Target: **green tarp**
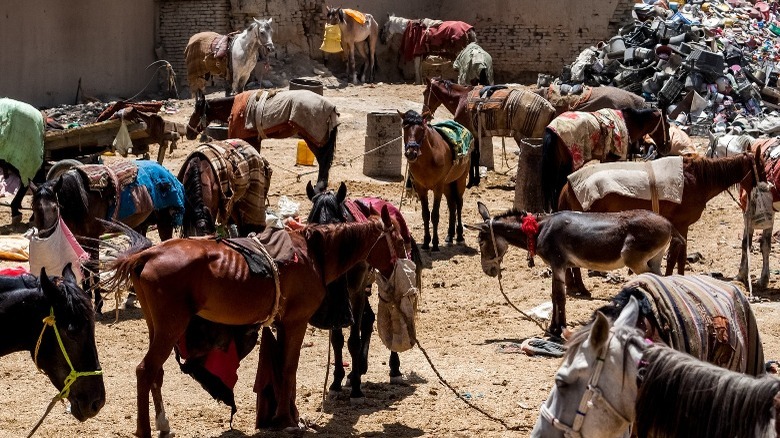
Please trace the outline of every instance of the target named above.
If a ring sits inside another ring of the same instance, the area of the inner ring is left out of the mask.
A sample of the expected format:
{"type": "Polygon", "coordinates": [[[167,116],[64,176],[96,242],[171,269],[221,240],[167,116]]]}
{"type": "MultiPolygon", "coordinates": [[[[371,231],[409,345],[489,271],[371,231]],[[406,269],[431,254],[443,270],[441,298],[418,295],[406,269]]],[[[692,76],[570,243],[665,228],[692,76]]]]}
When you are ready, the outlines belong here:
{"type": "Polygon", "coordinates": [[[17,169],[24,184],[28,184],[42,165],[44,153],[44,118],[40,111],[28,104],[8,98],[0,98],[0,159],[5,161],[17,169]]]}

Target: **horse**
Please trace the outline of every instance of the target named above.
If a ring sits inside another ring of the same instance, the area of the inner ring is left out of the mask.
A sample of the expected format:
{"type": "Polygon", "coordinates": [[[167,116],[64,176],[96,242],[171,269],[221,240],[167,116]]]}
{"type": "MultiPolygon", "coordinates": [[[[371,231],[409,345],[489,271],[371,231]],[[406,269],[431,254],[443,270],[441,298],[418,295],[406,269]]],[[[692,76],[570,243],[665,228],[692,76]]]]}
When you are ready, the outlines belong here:
{"type": "Polygon", "coordinates": [[[384,275],[391,275],[398,255],[405,253],[398,224],[384,207],[379,214],[372,214],[366,223],[309,226],[297,231],[276,230],[289,239],[292,255],[282,263],[273,262],[270,276],[254,275],[241,254],[224,244],[212,239],[172,239],[153,247],[146,238],[125,227],[125,232],[131,236],[131,246],[120,255],[112,265],[116,270],[108,282],[109,287],[116,290],[131,282],[138,296],[149,330],[149,349],[137,367],[137,437],[150,438],[149,395],[151,390],[155,411],[157,428],[164,434],[170,431],[162,400],[163,364],[195,315],[216,323],[232,325],[263,324],[259,364],[255,387],[258,395],[256,427],[298,427],[299,415],[295,403],[297,367],[308,321],[325,296],[325,285],[335,280],[364,259],[384,275]],[[276,329],[276,339],[269,326],[273,324],[276,329]]]}
{"type": "MultiPolygon", "coordinates": [[[[356,402],[365,398],[361,388],[361,376],[367,372],[369,345],[375,319],[375,314],[368,300],[374,280],[367,263],[361,261],[337,280],[327,285],[328,313],[346,312],[352,321],[348,323],[350,330],[348,348],[352,359],[353,369],[347,377],[348,386],[351,387],[350,400],[356,402]],[[342,309],[332,309],[339,305],[342,309]]],[[[306,190],[312,206],[307,222],[312,224],[351,223],[357,221],[349,207],[357,208],[360,214],[365,214],[364,204],[347,199],[346,195],[347,191],[346,185],[342,182],[336,194],[331,190],[316,192],[309,182],[306,190]]],[[[344,340],[339,318],[335,323],[320,328],[331,330],[331,342],[334,352],[334,379],[328,390],[332,398],[342,391],[342,382],[345,376],[342,355],[344,340]]],[[[421,286],[422,259],[413,238],[409,235],[404,233],[406,249],[415,265],[416,276],[415,281],[418,291],[421,286]]],[[[391,350],[389,362],[391,383],[403,383],[403,378],[400,369],[400,360],[397,352],[391,350]]],[[[401,224],[406,224],[399,210],[393,209],[397,221],[401,224]]],[[[323,311],[322,305],[315,316],[323,311]]],[[[313,318],[310,323],[318,327],[313,318]]],[[[380,204],[387,203],[381,200],[380,204]]],[[[335,318],[324,318],[331,320],[335,318]]]]}
{"type": "Polygon", "coordinates": [[[583,89],[582,93],[562,95],[559,88],[552,86],[546,87],[541,87],[531,90],[534,93],[539,95],[549,101],[555,108],[557,116],[565,112],[572,111],[591,112],[606,108],[616,109],[625,108],[642,109],[647,107],[647,103],[641,96],[626,90],[616,87],[609,86],[587,87],[583,89]]]}
{"type": "MultiPolygon", "coordinates": [[[[541,406],[540,414],[531,436],[538,438],[573,436],[592,437],[623,437],[640,413],[636,409],[638,367],[649,342],[665,345],[725,369],[751,375],[760,375],[764,372],[763,351],[755,317],[745,296],[735,285],[699,275],[662,277],[646,273],[638,276],[626,284],[610,304],[599,309],[590,323],[575,332],[567,342],[568,347],[561,366],[555,375],[555,383],[546,402],[541,406]]],[[[660,436],[689,436],[684,434],[660,436]]]]}
{"type": "Polygon", "coordinates": [[[59,392],[55,399],[67,399],[70,404],[70,413],[80,422],[96,416],[105,403],[105,387],[95,341],[95,324],[93,308],[86,295],[79,287],[69,264],[65,266],[61,277],[49,276],[43,268],[39,277],[27,274],[15,277],[0,275],[0,329],[6,334],[0,342],[0,356],[22,351],[29,351],[35,364],[49,379],[59,392]]]}
{"type": "Polygon", "coordinates": [[[683,240],[668,220],[648,210],[631,210],[618,213],[577,213],[564,211],[540,217],[522,211],[510,210],[493,218],[484,204],[478,201],[478,210],[484,222],[471,228],[479,232],[478,238],[483,272],[492,277],[500,276],[501,263],[509,245],[517,246],[528,251],[531,258],[537,253],[552,270],[552,296],[553,308],[549,331],[553,335],[560,336],[566,324],[566,293],[572,294],[573,289],[584,288],[581,276],[572,274],[570,269],[582,267],[602,271],[616,269],[626,266],[635,273],[652,272],[660,275],[662,259],[672,240],[683,240]]]}
{"type": "Polygon", "coordinates": [[[223,35],[213,32],[201,32],[194,35],[190,38],[185,49],[185,59],[187,66],[188,83],[192,97],[196,97],[198,92],[205,93],[206,80],[212,75],[226,79],[225,88],[226,95],[242,92],[250,75],[254,71],[259,55],[267,59],[259,80],[262,84],[262,76],[269,67],[267,57],[275,48],[272,39],[273,30],[271,26],[272,18],[260,20],[254,19],[248,27],[236,35],[223,35]]]}
{"type": "Polygon", "coordinates": [[[449,224],[445,242],[450,244],[455,236],[457,243],[464,242],[461,214],[468,173],[470,166],[469,149],[463,157],[458,157],[450,143],[435,129],[428,124],[419,113],[410,110],[405,113],[399,113],[402,119],[404,146],[404,152],[413,181],[413,185],[422,205],[422,217],[424,224],[424,237],[421,249],[439,251],[438,227],[440,202],[443,193],[446,198],[449,214],[449,224]],[[431,212],[428,203],[428,190],[433,190],[434,199],[431,212]],[[431,240],[430,225],[433,221],[433,238],[431,240]]]}
{"type": "Polygon", "coordinates": [[[758,378],[728,371],[669,348],[655,345],[644,353],[640,367],[640,384],[637,395],[635,428],[638,436],[669,437],[684,436],[694,438],[717,437],[776,437],[780,426],[778,422],[778,410],[780,406],[780,380],[769,375],[758,378]]]}
{"type": "Polygon", "coordinates": [[[79,244],[83,246],[89,255],[89,273],[84,280],[84,289],[94,293],[95,311],[100,314],[103,301],[98,287],[99,255],[99,236],[107,230],[101,219],[117,219],[145,235],[150,226],[155,224],[161,240],[171,239],[175,227],[181,226],[181,219],[184,211],[183,188],[177,179],[164,167],[155,161],[132,161],[121,161],[112,166],[88,165],[74,168],[34,188],[31,205],[33,212],[33,224],[39,231],[39,238],[49,237],[56,229],[61,219],[73,233],[79,244]]]}
{"type": "Polygon", "coordinates": [[[216,141],[200,145],[188,156],[180,169],[177,177],[184,187],[185,207],[182,223],[182,237],[212,235],[217,232],[217,225],[228,227],[235,224],[239,235],[245,236],[252,232],[261,232],[265,227],[265,209],[272,171],[267,160],[261,157],[258,151],[248,143],[237,139],[222,141],[216,141]]]}
{"type": "MultiPolygon", "coordinates": [[[[687,240],[688,228],[699,219],[708,201],[735,184],[749,193],[758,181],[766,180],[760,155],[745,153],[736,156],[714,159],[691,157],[682,157],[682,173],[683,185],[679,203],[658,199],[658,213],[669,220],[683,238],[687,240]]],[[[587,211],[602,212],[615,212],[633,209],[642,209],[653,210],[653,200],[632,197],[617,193],[608,193],[603,197],[592,202],[587,211]]],[[[676,264],[680,275],[684,274],[687,252],[687,242],[676,248],[672,244],[667,261],[666,275],[671,275],[676,264]]],[[[558,210],[586,211],[571,186],[568,182],[562,189],[558,203],[558,210]]],[[[608,187],[613,176],[608,172],[603,172],[605,180],[604,185],[608,187]]],[[[604,166],[598,163],[594,166],[604,166]]]]}
{"type": "Polygon", "coordinates": [[[366,68],[364,67],[360,82],[373,82],[376,65],[376,47],[379,36],[379,25],[371,14],[363,13],[351,9],[335,8],[322,4],[327,25],[339,25],[341,33],[341,44],[347,58],[347,79],[351,75],[353,84],[358,84],[357,74],[355,64],[355,51],[356,47],[361,56],[367,64],[368,74],[366,78],[366,68]],[[366,54],[363,44],[364,40],[368,42],[368,54],[366,54]]]}
{"type": "MultiPolygon", "coordinates": [[[[265,111],[257,111],[254,118],[254,129],[246,129],[247,104],[254,92],[247,92],[225,98],[207,99],[200,93],[196,99],[195,107],[187,126],[187,139],[194,140],[214,119],[229,123],[229,137],[245,140],[260,151],[261,138],[286,138],[296,135],[302,137],[316,158],[319,168],[316,187],[323,189],[327,186],[330,168],[334,157],[338,130],[338,113],[334,105],[320,95],[304,90],[282,90],[265,100],[264,108],[281,108],[283,117],[262,124],[265,111]],[[263,127],[259,133],[257,127],[263,127]]],[[[270,112],[267,117],[274,117],[270,112]]]]}
{"type": "MultiPolygon", "coordinates": [[[[513,137],[519,148],[523,138],[532,137],[541,138],[545,128],[555,118],[555,109],[545,99],[524,90],[514,89],[509,92],[500,108],[486,110],[477,105],[469,105],[469,99],[479,99],[478,93],[482,88],[458,85],[440,78],[426,79],[426,87],[423,93],[423,115],[431,118],[440,105],[444,105],[453,115],[453,119],[467,128],[475,138],[474,152],[471,158],[471,167],[467,187],[478,185],[480,180],[479,171],[479,154],[482,138],[495,135],[513,137]],[[489,120],[483,120],[488,112],[491,116],[489,120]]],[[[488,142],[485,147],[492,147],[492,142],[488,142]]]]}
{"type": "Polygon", "coordinates": [[[403,39],[399,49],[399,56],[405,61],[414,61],[415,79],[415,84],[422,84],[421,60],[428,55],[439,55],[452,60],[469,44],[476,42],[476,34],[472,25],[459,21],[444,21],[425,18],[418,20],[408,19],[391,14],[383,27],[381,34],[383,43],[387,42],[395,35],[402,35],[403,39]]]}
{"type": "Polygon", "coordinates": [[[638,143],[646,134],[650,134],[662,155],[668,153],[668,131],[662,111],[655,109],[641,109],[625,108],[623,109],[603,109],[593,112],[566,112],[556,117],[545,129],[543,138],[540,182],[545,209],[554,211],[559,196],[569,174],[577,170],[592,159],[605,162],[626,160],[630,155],[639,153],[638,143]]]}

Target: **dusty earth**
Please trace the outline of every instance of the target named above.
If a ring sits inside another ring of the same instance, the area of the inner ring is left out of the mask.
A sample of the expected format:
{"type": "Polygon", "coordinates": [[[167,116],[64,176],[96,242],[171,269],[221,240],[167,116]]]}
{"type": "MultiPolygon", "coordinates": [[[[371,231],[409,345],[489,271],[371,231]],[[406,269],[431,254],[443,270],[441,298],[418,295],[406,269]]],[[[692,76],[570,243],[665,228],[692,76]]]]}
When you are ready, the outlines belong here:
{"type": "MultiPolygon", "coordinates": [[[[368,374],[364,379],[365,403],[351,406],[346,389],[336,400],[326,400],[323,413],[320,409],[328,346],[328,332],[310,329],[305,340],[298,375],[298,404],[302,417],[314,423],[307,433],[334,436],[528,436],[538,414],[538,406],[547,398],[559,360],[502,352],[502,345],[542,334],[536,325],[519,317],[500,296],[497,280],[482,273],[475,233],[467,231],[466,245],[443,247],[439,253],[426,253],[418,332],[420,342],[441,374],[463,397],[520,430],[510,432],[466,405],[441,383],[418,348],[400,354],[406,385],[390,385],[388,375],[388,350],[374,337],[368,374]]],[[[58,404],[37,434],[42,437],[85,436],[131,436],[135,428],[135,368],[147,348],[147,331],[140,308],[121,312],[121,321],[112,325],[114,302],[110,296],[95,330],[108,399],[97,417],[80,424],[58,404]]],[[[326,89],[324,94],[338,106],[342,121],[331,179],[332,187],[345,180],[351,196],[377,195],[398,203],[402,193],[401,181],[380,181],[362,175],[362,157],[347,165],[340,164],[363,153],[367,112],[385,109],[421,109],[423,87],[411,85],[341,86],[326,89]]],[[[242,362],[235,391],[239,410],[230,429],[229,408],[215,402],[195,381],[180,372],[173,358],[166,361],[163,394],[172,430],[179,437],[286,436],[279,432],[254,430],[255,396],[252,390],[258,355],[255,351],[242,362]]],[[[0,436],[23,436],[34,423],[56,391],[46,377],[36,372],[29,353],[18,353],[0,358],[0,436]]],[[[689,253],[699,252],[704,258],[688,267],[695,273],[720,273],[728,279],[738,271],[741,213],[726,193],[714,198],[690,234],[689,253]]],[[[549,300],[550,280],[542,263],[528,269],[523,251],[512,247],[504,261],[504,284],[511,299],[522,309],[530,309],[549,300]]],[[[296,139],[264,141],[261,153],[276,166],[269,197],[273,207],[283,194],[300,203],[301,216],[305,217],[310,206],[303,187],[310,174],[297,181],[293,172],[306,172],[315,168],[294,167],[296,139]]],[[[496,214],[512,207],[513,190],[508,177],[515,172],[501,165],[501,141],[494,139],[496,167],[479,188],[469,189],[465,195],[464,222],[478,223],[476,201],[481,200],[496,214]]],[[[780,358],[776,328],[780,320],[778,256],[770,258],[773,269],[769,289],[759,294],[762,299],[755,307],[767,359],[780,358]]],[[[612,272],[617,281],[595,276],[584,279],[594,295],[591,300],[568,298],[568,319],[576,326],[618,291],[627,271],[612,272]]],[[[407,198],[401,207],[417,240],[422,240],[422,222],[419,204],[407,198]]],[[[185,141],[165,157],[165,164],[175,172],[198,142],[185,141]]],[[[177,112],[166,117],[185,123],[191,112],[193,100],[181,100],[177,112]]],[[[509,166],[516,164],[514,140],[507,139],[509,166]]],[[[757,275],[760,265],[759,254],[752,254],[752,272],[757,275]]],[[[0,224],[10,224],[9,209],[0,210],[0,224]]],[[[5,226],[0,232],[18,234],[22,229],[5,226]]],[[[436,116],[446,118],[451,115],[441,108],[436,116]]],[[[444,235],[446,222],[439,225],[444,235]]]]}

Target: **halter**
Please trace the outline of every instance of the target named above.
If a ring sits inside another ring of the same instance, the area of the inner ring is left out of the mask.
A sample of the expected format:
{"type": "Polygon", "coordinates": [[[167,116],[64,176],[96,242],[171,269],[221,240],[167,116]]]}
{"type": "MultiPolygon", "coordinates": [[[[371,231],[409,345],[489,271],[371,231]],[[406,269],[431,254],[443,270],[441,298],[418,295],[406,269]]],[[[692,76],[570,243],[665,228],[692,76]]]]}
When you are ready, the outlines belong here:
{"type": "Polygon", "coordinates": [[[598,385],[601,373],[603,369],[606,358],[605,356],[614,335],[614,331],[612,329],[610,336],[602,351],[599,352],[595,369],[588,382],[587,388],[582,397],[576,412],[575,418],[571,426],[567,425],[554,416],[549,410],[545,404],[541,405],[540,412],[541,416],[557,429],[563,432],[565,438],[582,438],[581,429],[590,408],[595,407],[596,401],[602,401],[601,405],[613,415],[618,418],[624,423],[630,423],[632,422],[619,412],[604,396],[598,385]]]}
{"type": "MultiPolygon", "coordinates": [[[[433,87],[432,85],[434,81],[438,82],[438,79],[434,79],[429,80],[432,82],[430,82],[431,86],[429,88],[429,92],[426,97],[423,106],[423,112],[427,109],[430,114],[431,119],[432,119],[434,115],[430,108],[429,104],[431,95],[433,94],[433,87]]],[[[445,83],[445,87],[447,90],[448,96],[451,97],[451,90],[445,83]]],[[[440,101],[443,99],[439,99],[440,101]]]]}

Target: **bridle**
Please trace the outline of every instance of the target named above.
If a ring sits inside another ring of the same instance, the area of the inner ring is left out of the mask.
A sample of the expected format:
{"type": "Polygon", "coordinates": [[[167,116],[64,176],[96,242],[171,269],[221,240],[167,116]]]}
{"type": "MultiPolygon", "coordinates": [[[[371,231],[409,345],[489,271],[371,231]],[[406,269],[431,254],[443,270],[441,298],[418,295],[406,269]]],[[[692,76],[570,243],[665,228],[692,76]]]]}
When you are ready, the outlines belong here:
{"type": "MultiPolygon", "coordinates": [[[[417,140],[411,140],[413,141],[406,142],[404,145],[404,152],[406,153],[407,150],[412,149],[416,149],[418,159],[421,154],[421,144],[416,141],[417,140]]],[[[413,126],[418,124],[415,123],[408,123],[410,124],[405,124],[405,126],[413,126]]],[[[418,125],[424,127],[423,128],[424,130],[426,127],[424,124],[422,125],[418,125]]]]}
{"type": "MultiPolygon", "coordinates": [[[[429,105],[431,97],[433,94],[433,81],[439,82],[439,80],[434,78],[430,80],[428,91],[429,91],[425,97],[425,100],[423,104],[423,114],[427,110],[432,119],[434,111],[432,111],[429,105]]],[[[445,87],[447,90],[448,96],[451,97],[451,90],[449,86],[448,87],[445,82],[445,87]]]]}
{"type": "Polygon", "coordinates": [[[630,425],[631,421],[622,414],[604,397],[602,392],[598,385],[599,381],[606,359],[606,354],[609,350],[609,347],[615,334],[614,328],[610,330],[610,336],[607,342],[597,356],[597,362],[595,368],[588,381],[587,388],[582,397],[578,406],[572,425],[568,425],[559,420],[544,404],[540,407],[540,415],[554,427],[563,432],[565,438],[582,438],[581,429],[590,408],[595,408],[597,402],[615,417],[620,419],[622,423],[630,425]]]}

